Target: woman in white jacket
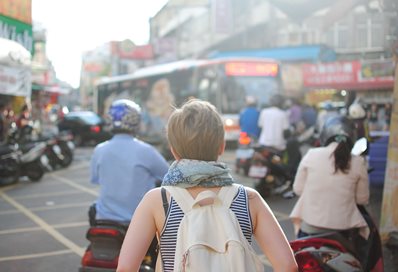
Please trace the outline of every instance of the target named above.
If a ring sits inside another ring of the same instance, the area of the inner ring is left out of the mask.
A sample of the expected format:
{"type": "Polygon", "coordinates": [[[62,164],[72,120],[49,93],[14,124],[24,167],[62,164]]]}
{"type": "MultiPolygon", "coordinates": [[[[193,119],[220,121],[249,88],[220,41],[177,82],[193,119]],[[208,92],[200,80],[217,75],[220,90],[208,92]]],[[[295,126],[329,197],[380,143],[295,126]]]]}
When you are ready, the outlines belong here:
{"type": "Polygon", "coordinates": [[[364,158],[357,156],[351,155],[351,150],[353,146],[353,125],[350,120],[342,116],[337,116],[326,121],[321,133],[321,141],[322,147],[316,148],[309,150],[300,163],[295,179],[293,187],[295,193],[300,196],[290,215],[293,220],[299,237],[326,232],[333,230],[361,229],[366,227],[366,223],[364,219],[357,208],[357,204],[366,204],[369,199],[369,186],[367,168],[364,158]]]}

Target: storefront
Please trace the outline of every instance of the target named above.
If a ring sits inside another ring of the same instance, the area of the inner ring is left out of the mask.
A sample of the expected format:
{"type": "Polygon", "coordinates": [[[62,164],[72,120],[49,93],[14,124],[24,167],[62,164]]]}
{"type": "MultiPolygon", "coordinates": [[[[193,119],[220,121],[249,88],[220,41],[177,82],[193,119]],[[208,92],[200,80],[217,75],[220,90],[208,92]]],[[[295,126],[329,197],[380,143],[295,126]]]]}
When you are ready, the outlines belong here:
{"type": "Polygon", "coordinates": [[[31,95],[31,72],[30,65],[31,57],[30,52],[26,50],[23,46],[11,40],[0,38],[0,97],[2,104],[4,104],[14,112],[18,113],[18,111],[24,103],[29,103],[31,95]]]}

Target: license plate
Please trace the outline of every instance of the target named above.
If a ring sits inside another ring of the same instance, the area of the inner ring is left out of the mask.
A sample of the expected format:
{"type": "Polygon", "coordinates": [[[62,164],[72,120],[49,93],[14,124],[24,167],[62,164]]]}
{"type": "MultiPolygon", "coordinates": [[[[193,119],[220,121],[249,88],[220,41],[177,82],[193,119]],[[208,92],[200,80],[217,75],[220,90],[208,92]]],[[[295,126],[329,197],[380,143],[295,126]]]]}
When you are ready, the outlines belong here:
{"type": "Polygon", "coordinates": [[[68,147],[72,150],[75,149],[75,146],[73,142],[69,141],[67,141],[67,143],[68,147]]]}
{"type": "Polygon", "coordinates": [[[252,149],[237,149],[236,152],[236,158],[241,159],[247,159],[252,158],[253,154],[254,154],[254,150],[252,149]]]}
{"type": "Polygon", "coordinates": [[[61,150],[61,149],[58,145],[54,145],[52,148],[55,154],[56,153],[58,155],[62,153],[61,150]]]}
{"type": "Polygon", "coordinates": [[[252,165],[249,170],[248,176],[254,178],[264,178],[266,176],[267,172],[267,167],[263,166],[252,165]]]}

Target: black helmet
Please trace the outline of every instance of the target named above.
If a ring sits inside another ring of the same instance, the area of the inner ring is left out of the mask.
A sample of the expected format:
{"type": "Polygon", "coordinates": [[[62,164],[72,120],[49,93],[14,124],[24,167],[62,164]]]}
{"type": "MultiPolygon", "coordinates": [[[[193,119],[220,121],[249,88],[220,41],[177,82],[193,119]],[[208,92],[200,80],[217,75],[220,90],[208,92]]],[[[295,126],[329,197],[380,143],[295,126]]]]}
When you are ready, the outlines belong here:
{"type": "Polygon", "coordinates": [[[273,95],[270,99],[270,105],[274,107],[282,108],[284,102],[284,98],[283,96],[279,94],[277,94],[273,95]]]}
{"type": "Polygon", "coordinates": [[[334,116],[327,119],[321,131],[320,138],[320,142],[323,147],[334,141],[338,141],[337,138],[341,137],[346,140],[350,141],[351,143],[355,142],[355,130],[354,123],[349,119],[345,116],[334,116]]]}

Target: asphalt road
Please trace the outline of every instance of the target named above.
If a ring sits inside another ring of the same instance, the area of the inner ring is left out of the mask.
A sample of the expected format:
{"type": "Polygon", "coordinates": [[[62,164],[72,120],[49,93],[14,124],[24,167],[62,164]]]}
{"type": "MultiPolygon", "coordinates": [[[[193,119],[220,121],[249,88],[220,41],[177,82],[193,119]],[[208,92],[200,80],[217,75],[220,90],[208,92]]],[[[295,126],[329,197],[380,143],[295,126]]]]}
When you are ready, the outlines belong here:
{"type": "MultiPolygon", "coordinates": [[[[98,193],[98,187],[89,184],[89,164],[92,148],[80,148],[76,150],[74,163],[68,168],[47,173],[40,182],[33,183],[24,179],[14,185],[0,188],[0,271],[37,272],[63,272],[78,271],[81,257],[88,243],[85,236],[88,225],[87,211],[90,204],[95,200],[98,193]]],[[[285,232],[289,240],[294,238],[292,225],[288,217],[296,199],[287,200],[280,197],[273,197],[266,200],[285,232]]],[[[229,150],[222,156],[221,161],[226,162],[233,170],[234,151],[229,150]]],[[[236,174],[232,171],[236,181],[248,186],[254,186],[254,180],[236,174]]]]}

